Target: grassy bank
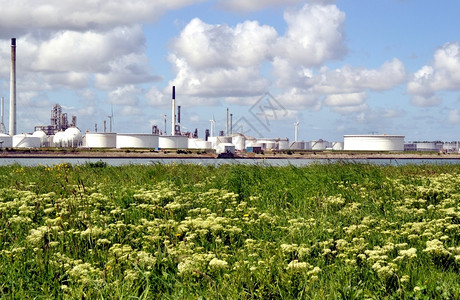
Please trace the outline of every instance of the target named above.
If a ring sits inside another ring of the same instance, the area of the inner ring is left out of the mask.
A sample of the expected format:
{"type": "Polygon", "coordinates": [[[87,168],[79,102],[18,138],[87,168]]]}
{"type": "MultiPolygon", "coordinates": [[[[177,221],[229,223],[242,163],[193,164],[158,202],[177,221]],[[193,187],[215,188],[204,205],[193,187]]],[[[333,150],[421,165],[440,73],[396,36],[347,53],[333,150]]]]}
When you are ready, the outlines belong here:
{"type": "Polygon", "coordinates": [[[320,164],[302,168],[288,167],[168,165],[110,167],[100,162],[81,166],[62,165],[25,168],[17,166],[0,167],[0,298],[87,298],[196,299],[201,296],[207,299],[361,299],[371,298],[408,299],[452,299],[460,297],[460,227],[460,166],[407,166],[399,167],[352,164],[320,164]]]}

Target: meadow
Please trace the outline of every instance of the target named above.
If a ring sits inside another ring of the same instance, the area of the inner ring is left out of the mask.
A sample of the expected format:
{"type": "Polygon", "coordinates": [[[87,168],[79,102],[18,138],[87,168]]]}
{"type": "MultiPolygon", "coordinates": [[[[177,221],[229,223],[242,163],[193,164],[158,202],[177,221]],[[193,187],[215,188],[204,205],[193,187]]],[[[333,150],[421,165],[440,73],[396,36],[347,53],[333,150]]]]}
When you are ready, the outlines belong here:
{"type": "Polygon", "coordinates": [[[189,165],[162,165],[110,167],[101,162],[77,166],[63,163],[55,166],[23,167],[16,165],[0,167],[0,298],[5,299],[382,299],[460,299],[460,165],[386,166],[348,163],[316,164],[305,167],[270,167],[235,165],[211,166],[189,165]]]}

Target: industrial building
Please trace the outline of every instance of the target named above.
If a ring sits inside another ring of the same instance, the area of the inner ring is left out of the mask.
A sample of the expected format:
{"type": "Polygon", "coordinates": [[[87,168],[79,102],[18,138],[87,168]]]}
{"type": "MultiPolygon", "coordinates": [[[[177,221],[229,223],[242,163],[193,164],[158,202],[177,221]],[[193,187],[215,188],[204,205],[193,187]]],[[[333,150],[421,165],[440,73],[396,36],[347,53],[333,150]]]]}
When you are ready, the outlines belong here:
{"type": "Polygon", "coordinates": [[[460,149],[459,147],[460,143],[459,141],[450,142],[434,141],[416,141],[404,144],[404,151],[410,151],[433,152],[457,153],[458,153],[460,149]]]}

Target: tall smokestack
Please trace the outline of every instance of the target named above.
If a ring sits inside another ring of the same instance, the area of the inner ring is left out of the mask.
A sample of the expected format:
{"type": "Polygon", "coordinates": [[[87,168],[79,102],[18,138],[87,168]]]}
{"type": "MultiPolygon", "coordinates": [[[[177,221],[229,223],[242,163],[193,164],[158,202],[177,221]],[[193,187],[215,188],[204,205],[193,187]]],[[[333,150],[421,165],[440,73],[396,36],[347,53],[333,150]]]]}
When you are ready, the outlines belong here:
{"type": "Polygon", "coordinates": [[[11,42],[11,62],[10,85],[10,108],[9,115],[10,113],[9,131],[11,136],[15,135],[16,133],[16,39],[12,37],[11,42]]]}
{"type": "Polygon", "coordinates": [[[171,135],[174,136],[175,134],[175,125],[176,121],[175,112],[175,86],[173,86],[172,89],[172,107],[171,124],[171,135]]]}

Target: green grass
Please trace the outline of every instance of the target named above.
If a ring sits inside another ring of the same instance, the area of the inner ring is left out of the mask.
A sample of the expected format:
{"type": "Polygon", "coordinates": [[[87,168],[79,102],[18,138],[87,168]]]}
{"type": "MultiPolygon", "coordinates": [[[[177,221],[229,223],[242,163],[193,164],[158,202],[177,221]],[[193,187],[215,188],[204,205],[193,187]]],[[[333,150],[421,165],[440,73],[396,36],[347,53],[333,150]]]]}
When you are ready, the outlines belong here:
{"type": "Polygon", "coordinates": [[[452,299],[460,298],[460,279],[458,274],[460,265],[460,166],[411,165],[397,167],[347,163],[317,164],[306,167],[273,167],[230,165],[218,166],[178,165],[127,166],[114,167],[98,162],[79,166],[65,164],[27,168],[16,165],[0,167],[0,298],[13,299],[81,298],[120,299],[340,299],[452,299]]]}

